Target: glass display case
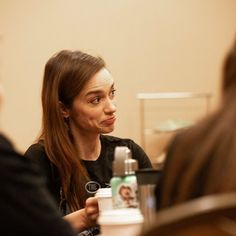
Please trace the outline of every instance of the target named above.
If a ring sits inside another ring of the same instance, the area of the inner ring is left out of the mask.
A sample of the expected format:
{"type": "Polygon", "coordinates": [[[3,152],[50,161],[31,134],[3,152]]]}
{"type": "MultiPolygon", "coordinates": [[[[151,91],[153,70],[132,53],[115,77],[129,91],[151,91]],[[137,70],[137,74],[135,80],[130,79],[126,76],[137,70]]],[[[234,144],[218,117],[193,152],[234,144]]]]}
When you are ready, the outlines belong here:
{"type": "Polygon", "coordinates": [[[163,161],[164,156],[163,156],[166,145],[171,136],[180,130],[184,129],[192,125],[196,121],[194,120],[198,115],[198,117],[208,113],[210,109],[210,100],[213,94],[206,92],[199,93],[193,92],[159,92],[155,93],[138,93],[136,97],[139,101],[140,125],[140,137],[141,145],[150,157],[153,162],[163,161]],[[162,102],[162,107],[157,107],[147,104],[150,102],[155,103],[162,102]],[[152,146],[151,150],[156,148],[156,152],[154,151],[150,151],[150,147],[148,147],[148,144],[152,146]],[[155,139],[152,137],[159,135],[159,139],[155,139]],[[190,117],[190,113],[194,111],[195,114],[190,117]],[[159,117],[162,116],[162,120],[156,118],[159,117]],[[148,137],[152,141],[148,143],[148,137]],[[162,147],[157,150],[158,145],[162,147]],[[179,114],[174,116],[174,112],[179,114]]]}

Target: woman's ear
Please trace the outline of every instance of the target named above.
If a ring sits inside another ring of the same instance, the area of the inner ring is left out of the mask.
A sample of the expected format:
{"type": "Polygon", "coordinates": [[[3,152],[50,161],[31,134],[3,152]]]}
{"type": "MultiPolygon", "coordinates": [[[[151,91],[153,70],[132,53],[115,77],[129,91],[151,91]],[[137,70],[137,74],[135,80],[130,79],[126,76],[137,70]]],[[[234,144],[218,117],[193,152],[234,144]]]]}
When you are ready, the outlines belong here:
{"type": "Polygon", "coordinates": [[[69,116],[69,109],[67,108],[66,107],[62,102],[59,102],[60,111],[61,113],[64,118],[68,118],[69,116]]]}

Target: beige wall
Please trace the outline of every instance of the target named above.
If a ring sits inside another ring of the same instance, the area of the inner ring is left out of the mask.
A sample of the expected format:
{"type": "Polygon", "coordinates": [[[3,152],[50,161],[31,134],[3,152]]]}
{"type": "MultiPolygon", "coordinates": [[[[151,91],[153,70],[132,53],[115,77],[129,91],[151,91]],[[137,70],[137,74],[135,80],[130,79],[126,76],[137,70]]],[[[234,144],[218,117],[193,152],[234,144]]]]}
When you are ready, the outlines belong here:
{"type": "Polygon", "coordinates": [[[236,24],[236,0],[88,0],[84,1],[78,0],[0,0],[0,80],[4,87],[6,97],[4,106],[1,110],[1,128],[12,138],[19,149],[23,151],[31,144],[38,133],[41,123],[41,117],[40,94],[43,70],[46,60],[55,52],[62,49],[79,49],[89,51],[101,55],[106,61],[116,81],[117,93],[118,115],[117,127],[114,135],[133,138],[139,143],[140,139],[139,127],[140,121],[136,92],[156,92],[171,91],[210,92],[214,93],[213,104],[219,99],[219,90],[220,68],[223,57],[235,34],[236,24]]]}

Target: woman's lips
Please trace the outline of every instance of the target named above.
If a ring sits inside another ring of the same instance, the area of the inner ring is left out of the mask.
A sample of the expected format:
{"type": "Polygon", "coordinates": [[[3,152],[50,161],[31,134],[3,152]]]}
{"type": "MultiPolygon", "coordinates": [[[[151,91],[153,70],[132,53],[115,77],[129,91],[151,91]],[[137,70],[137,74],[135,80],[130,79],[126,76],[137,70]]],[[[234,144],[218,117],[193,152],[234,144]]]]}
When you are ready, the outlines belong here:
{"type": "Polygon", "coordinates": [[[114,117],[107,119],[102,122],[103,124],[107,125],[111,125],[115,123],[116,118],[114,117]]]}

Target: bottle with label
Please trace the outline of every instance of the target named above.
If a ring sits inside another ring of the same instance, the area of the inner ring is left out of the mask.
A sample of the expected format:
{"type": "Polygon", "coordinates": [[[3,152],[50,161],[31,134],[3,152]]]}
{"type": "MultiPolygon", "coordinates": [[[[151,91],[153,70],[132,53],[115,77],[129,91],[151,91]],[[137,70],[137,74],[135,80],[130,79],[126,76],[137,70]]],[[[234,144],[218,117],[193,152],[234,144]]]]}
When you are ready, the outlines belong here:
{"type": "Polygon", "coordinates": [[[113,168],[113,176],[111,180],[112,196],[113,209],[128,208],[137,208],[139,207],[138,200],[138,195],[137,191],[138,191],[137,181],[136,177],[135,172],[138,168],[138,164],[136,160],[131,158],[131,152],[129,148],[127,147],[116,147],[114,155],[113,168]]]}

